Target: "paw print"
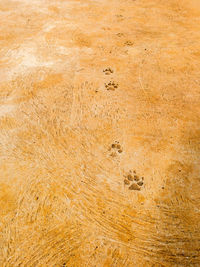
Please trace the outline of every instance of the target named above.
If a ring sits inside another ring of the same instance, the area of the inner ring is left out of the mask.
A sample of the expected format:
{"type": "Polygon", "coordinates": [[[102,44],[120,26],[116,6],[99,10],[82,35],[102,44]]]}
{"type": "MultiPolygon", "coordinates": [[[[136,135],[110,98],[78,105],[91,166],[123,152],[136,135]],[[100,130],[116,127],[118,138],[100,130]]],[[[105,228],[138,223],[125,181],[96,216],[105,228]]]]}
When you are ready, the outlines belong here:
{"type": "Polygon", "coordinates": [[[111,30],[111,28],[109,27],[102,27],[103,30],[111,30]]]}
{"type": "Polygon", "coordinates": [[[133,190],[140,191],[143,186],[144,182],[144,177],[138,177],[140,176],[136,175],[136,171],[129,170],[129,172],[125,175],[123,176],[125,177],[124,182],[125,186],[129,186],[128,187],[129,190],[133,190]]]}
{"type": "Polygon", "coordinates": [[[105,88],[108,90],[112,90],[113,91],[118,88],[118,84],[114,83],[116,82],[111,82],[111,80],[109,83],[105,84],[105,88]]]}
{"type": "Polygon", "coordinates": [[[118,21],[120,21],[124,20],[124,19],[123,15],[119,14],[115,15],[118,21]]]}
{"type": "Polygon", "coordinates": [[[134,43],[130,41],[126,41],[124,44],[127,46],[133,46],[134,43]]]}
{"type": "Polygon", "coordinates": [[[119,18],[123,18],[123,15],[119,14],[116,14],[116,17],[119,18]]]}
{"type": "Polygon", "coordinates": [[[119,37],[123,37],[125,35],[122,33],[117,33],[116,35],[119,37]]]}
{"type": "Polygon", "coordinates": [[[104,75],[109,75],[113,73],[113,70],[111,68],[107,68],[102,71],[106,74],[104,75]]]}
{"type": "Polygon", "coordinates": [[[120,154],[124,151],[123,150],[121,146],[118,141],[115,141],[111,146],[109,149],[110,152],[111,150],[111,152],[110,156],[115,157],[118,155],[116,154],[120,154]]]}

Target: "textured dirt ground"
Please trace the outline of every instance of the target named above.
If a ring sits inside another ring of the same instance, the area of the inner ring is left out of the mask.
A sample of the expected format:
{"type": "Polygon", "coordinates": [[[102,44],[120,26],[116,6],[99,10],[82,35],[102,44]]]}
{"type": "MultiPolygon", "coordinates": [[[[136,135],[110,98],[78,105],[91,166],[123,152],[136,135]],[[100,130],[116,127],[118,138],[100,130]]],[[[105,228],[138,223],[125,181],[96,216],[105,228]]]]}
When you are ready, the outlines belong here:
{"type": "Polygon", "coordinates": [[[200,0],[79,0],[26,0],[0,0],[0,190],[0,266],[15,266],[121,267],[200,266],[200,78],[200,0]]]}

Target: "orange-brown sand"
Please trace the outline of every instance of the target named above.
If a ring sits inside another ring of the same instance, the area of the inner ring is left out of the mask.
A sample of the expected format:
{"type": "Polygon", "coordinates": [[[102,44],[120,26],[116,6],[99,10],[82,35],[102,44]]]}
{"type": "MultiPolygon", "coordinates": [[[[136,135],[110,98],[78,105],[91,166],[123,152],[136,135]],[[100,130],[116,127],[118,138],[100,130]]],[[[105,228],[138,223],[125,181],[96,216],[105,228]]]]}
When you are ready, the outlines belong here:
{"type": "Polygon", "coordinates": [[[0,0],[0,267],[38,267],[42,266],[81,267],[121,267],[200,266],[200,79],[200,0],[30,0],[0,0]]]}

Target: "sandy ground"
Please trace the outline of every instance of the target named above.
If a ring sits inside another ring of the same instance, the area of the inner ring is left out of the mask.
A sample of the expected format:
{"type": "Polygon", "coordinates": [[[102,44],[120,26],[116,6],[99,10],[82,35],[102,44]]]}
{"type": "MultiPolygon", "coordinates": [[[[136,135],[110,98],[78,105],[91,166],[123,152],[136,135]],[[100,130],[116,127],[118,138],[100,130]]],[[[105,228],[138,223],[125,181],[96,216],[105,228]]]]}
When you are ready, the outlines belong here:
{"type": "Polygon", "coordinates": [[[200,98],[200,4],[199,0],[61,0],[0,0],[0,187],[0,266],[5,267],[63,266],[74,267],[125,267],[200,266],[200,98]]]}

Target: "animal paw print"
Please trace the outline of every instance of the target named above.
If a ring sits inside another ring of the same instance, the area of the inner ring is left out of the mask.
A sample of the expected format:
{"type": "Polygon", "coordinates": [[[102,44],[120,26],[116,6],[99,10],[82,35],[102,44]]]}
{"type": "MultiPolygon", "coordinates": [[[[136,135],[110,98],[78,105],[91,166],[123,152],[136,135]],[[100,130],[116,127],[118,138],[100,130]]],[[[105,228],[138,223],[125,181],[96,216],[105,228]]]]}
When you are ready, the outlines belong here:
{"type": "Polygon", "coordinates": [[[118,88],[118,84],[114,83],[116,82],[111,82],[111,80],[109,83],[105,83],[105,87],[108,91],[111,90],[113,91],[118,88]]]}
{"type": "Polygon", "coordinates": [[[123,15],[119,14],[118,14],[116,15],[115,15],[118,21],[123,21],[124,19],[123,15]]]}
{"type": "Polygon", "coordinates": [[[125,44],[125,45],[129,46],[133,46],[134,43],[130,41],[126,41],[125,44]]]}
{"type": "Polygon", "coordinates": [[[123,18],[123,15],[119,14],[117,14],[116,17],[119,18],[123,18]]]}
{"type": "Polygon", "coordinates": [[[117,33],[116,35],[119,37],[123,37],[125,35],[122,33],[117,33]]]}
{"type": "Polygon", "coordinates": [[[109,75],[113,73],[113,70],[111,68],[107,68],[102,71],[106,74],[104,75],[109,75]]]}
{"type": "Polygon", "coordinates": [[[134,171],[130,170],[126,175],[123,176],[125,177],[124,182],[125,186],[129,186],[128,187],[129,190],[133,190],[140,191],[143,186],[144,182],[144,177],[138,177],[140,176],[136,175],[136,171],[134,171]]]}
{"type": "Polygon", "coordinates": [[[111,152],[110,156],[115,157],[118,155],[116,154],[120,154],[124,151],[123,150],[121,146],[118,141],[115,141],[111,146],[109,149],[110,152],[111,150],[111,152]]]}

